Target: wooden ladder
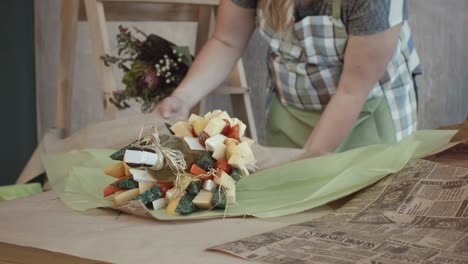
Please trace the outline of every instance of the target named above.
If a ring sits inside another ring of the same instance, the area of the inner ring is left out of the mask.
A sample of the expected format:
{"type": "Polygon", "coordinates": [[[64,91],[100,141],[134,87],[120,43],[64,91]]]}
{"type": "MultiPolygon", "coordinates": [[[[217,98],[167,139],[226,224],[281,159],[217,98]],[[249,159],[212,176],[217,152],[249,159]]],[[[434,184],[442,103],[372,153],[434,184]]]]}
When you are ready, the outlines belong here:
{"type": "MultiPolygon", "coordinates": [[[[214,28],[216,12],[219,0],[84,0],[84,4],[76,0],[62,0],[61,17],[62,28],[57,101],[56,126],[61,132],[63,137],[67,137],[70,133],[71,117],[71,105],[74,58],[77,39],[77,25],[80,15],[80,4],[83,5],[90,28],[95,60],[98,70],[99,85],[102,90],[102,105],[106,120],[115,119],[117,109],[109,103],[109,98],[116,89],[115,79],[111,68],[104,65],[99,57],[104,54],[110,54],[111,50],[107,29],[104,2],[110,2],[107,4],[118,4],[125,3],[129,4],[140,3],[149,4],[190,6],[191,15],[180,14],[171,19],[166,16],[165,20],[178,21],[198,21],[198,26],[195,53],[197,54],[204,44],[209,38],[214,28]]],[[[213,94],[222,94],[230,96],[232,104],[233,114],[247,124],[249,128],[246,134],[257,141],[257,132],[252,109],[251,100],[243,63],[240,59],[227,81],[229,87],[221,87],[215,90],[213,94]]],[[[202,99],[195,112],[202,113],[206,112],[206,99],[202,99]]]]}

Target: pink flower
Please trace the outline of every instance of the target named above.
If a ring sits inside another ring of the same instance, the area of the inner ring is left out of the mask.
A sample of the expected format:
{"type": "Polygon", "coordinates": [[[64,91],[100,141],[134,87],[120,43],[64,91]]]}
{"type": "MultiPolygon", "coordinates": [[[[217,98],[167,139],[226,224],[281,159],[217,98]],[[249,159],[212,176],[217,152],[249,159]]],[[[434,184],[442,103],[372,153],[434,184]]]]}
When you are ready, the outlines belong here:
{"type": "Polygon", "coordinates": [[[158,89],[160,84],[161,84],[161,77],[159,76],[157,71],[154,67],[150,66],[146,68],[141,80],[144,87],[145,87],[151,91],[154,91],[158,89]]]}

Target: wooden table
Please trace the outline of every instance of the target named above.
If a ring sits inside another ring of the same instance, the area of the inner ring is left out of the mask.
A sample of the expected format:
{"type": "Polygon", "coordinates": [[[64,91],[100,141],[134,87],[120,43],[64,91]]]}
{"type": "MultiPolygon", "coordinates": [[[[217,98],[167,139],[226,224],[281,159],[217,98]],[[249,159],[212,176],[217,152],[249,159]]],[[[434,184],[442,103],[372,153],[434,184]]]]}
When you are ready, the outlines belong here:
{"type": "MultiPolygon", "coordinates": [[[[109,210],[91,210],[84,213],[73,211],[65,206],[53,192],[46,192],[29,198],[0,203],[0,243],[0,259],[0,263],[50,263],[50,259],[70,263],[98,263],[98,262],[55,253],[58,252],[103,261],[122,263],[153,263],[157,260],[163,263],[201,263],[205,264],[216,263],[247,263],[247,261],[230,256],[205,251],[208,247],[276,229],[291,224],[306,221],[332,212],[331,208],[327,206],[303,213],[274,219],[239,218],[181,222],[162,222],[128,215],[109,210]]],[[[435,161],[468,168],[468,143],[464,143],[427,159],[435,161]]],[[[454,139],[459,141],[468,139],[468,122],[448,129],[463,129],[454,139]]],[[[340,203],[333,203],[334,208],[340,203]]]]}

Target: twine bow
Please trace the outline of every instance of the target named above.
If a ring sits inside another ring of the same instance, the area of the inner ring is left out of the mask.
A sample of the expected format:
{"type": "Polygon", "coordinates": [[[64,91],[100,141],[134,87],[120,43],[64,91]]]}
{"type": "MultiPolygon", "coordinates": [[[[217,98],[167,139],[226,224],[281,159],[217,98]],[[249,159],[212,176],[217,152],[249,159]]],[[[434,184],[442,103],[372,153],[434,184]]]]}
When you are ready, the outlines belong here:
{"type": "Polygon", "coordinates": [[[176,182],[178,183],[180,179],[181,174],[183,174],[187,166],[183,153],[179,150],[175,150],[161,145],[158,129],[154,126],[151,126],[152,132],[144,137],[142,137],[143,132],[145,127],[141,129],[138,142],[134,146],[136,147],[149,149],[154,151],[158,158],[155,164],[150,168],[153,170],[160,170],[167,164],[176,176],[176,182]]]}

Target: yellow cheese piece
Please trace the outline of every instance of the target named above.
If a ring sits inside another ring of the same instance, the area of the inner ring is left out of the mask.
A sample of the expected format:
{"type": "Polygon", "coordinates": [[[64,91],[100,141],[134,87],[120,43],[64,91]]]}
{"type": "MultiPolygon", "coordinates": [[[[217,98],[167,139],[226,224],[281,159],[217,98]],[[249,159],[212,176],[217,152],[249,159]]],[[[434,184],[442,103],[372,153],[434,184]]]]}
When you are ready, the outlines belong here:
{"type": "Polygon", "coordinates": [[[216,176],[218,177],[214,177],[214,181],[215,183],[224,187],[227,189],[235,189],[235,187],[236,181],[229,175],[223,171],[221,171],[221,173],[216,176]]]}
{"type": "Polygon", "coordinates": [[[198,207],[202,209],[209,209],[213,207],[213,196],[214,196],[213,192],[212,192],[205,190],[201,190],[193,200],[192,202],[198,207]]]}
{"type": "Polygon", "coordinates": [[[210,111],[211,112],[207,112],[204,116],[205,119],[209,120],[211,118],[212,112],[210,111]]]}
{"type": "MultiPolygon", "coordinates": [[[[199,181],[200,179],[191,175],[192,174],[183,174],[185,175],[181,175],[180,178],[178,185],[178,189],[182,189],[184,191],[186,190],[192,181],[199,181]]],[[[174,188],[176,188],[175,186],[174,188]]]]}
{"type": "Polygon", "coordinates": [[[246,164],[250,164],[255,163],[255,158],[250,146],[249,145],[247,142],[243,142],[237,145],[237,149],[240,153],[241,157],[244,159],[246,164]]]}
{"type": "Polygon", "coordinates": [[[193,128],[196,134],[199,135],[203,132],[209,121],[210,120],[204,119],[198,119],[193,122],[193,128]]]}
{"type": "Polygon", "coordinates": [[[125,204],[140,194],[139,189],[137,188],[129,190],[128,190],[118,194],[113,197],[113,200],[114,206],[119,206],[125,204]]]}
{"type": "Polygon", "coordinates": [[[179,197],[175,199],[169,200],[168,204],[166,208],[166,212],[169,214],[176,214],[176,209],[182,197],[181,195],[180,197],[179,197]]]}
{"type": "Polygon", "coordinates": [[[177,136],[182,137],[186,136],[191,137],[192,135],[191,131],[192,127],[189,123],[180,121],[170,127],[171,131],[177,136]]]}
{"type": "Polygon", "coordinates": [[[226,152],[227,148],[226,145],[222,144],[218,144],[214,149],[212,156],[215,160],[225,160],[226,158],[226,152]]]}
{"type": "Polygon", "coordinates": [[[172,200],[182,197],[185,193],[180,187],[176,186],[166,192],[165,198],[168,203],[171,199],[172,200]]]}
{"type": "Polygon", "coordinates": [[[117,178],[121,178],[126,176],[124,166],[122,162],[120,162],[112,165],[104,169],[104,173],[107,175],[117,178]]]}
{"type": "Polygon", "coordinates": [[[241,173],[243,177],[248,176],[250,175],[249,170],[248,171],[247,167],[244,167],[240,169],[241,171],[241,173]]]}
{"type": "Polygon", "coordinates": [[[230,160],[233,155],[236,155],[241,156],[241,153],[238,148],[236,144],[234,143],[230,143],[232,144],[228,145],[226,152],[226,159],[229,160],[230,160]]]}
{"type": "Polygon", "coordinates": [[[229,115],[226,111],[222,111],[219,115],[215,116],[217,117],[224,120],[225,119],[229,121],[230,124],[231,120],[231,119],[229,115]]]}
{"type": "Polygon", "coordinates": [[[129,166],[128,165],[128,164],[124,162],[121,163],[123,163],[124,171],[126,177],[132,176],[131,171],[130,173],[130,169],[133,169],[129,166]]]}
{"type": "Polygon", "coordinates": [[[138,182],[139,190],[140,194],[141,194],[147,191],[152,188],[155,184],[157,182],[150,182],[140,181],[142,182],[138,182]]]}
{"type": "Polygon", "coordinates": [[[241,170],[246,167],[246,163],[244,159],[242,156],[235,154],[237,155],[233,155],[229,158],[228,163],[229,164],[233,167],[241,170]]]}
{"type": "Polygon", "coordinates": [[[204,118],[200,116],[195,114],[191,114],[188,120],[189,123],[193,125],[193,124],[196,120],[200,120],[204,119],[204,118]]]}
{"type": "Polygon", "coordinates": [[[228,146],[232,144],[235,144],[236,145],[240,143],[237,139],[231,138],[226,138],[224,142],[225,145],[228,146]]]}
{"type": "Polygon", "coordinates": [[[220,134],[226,125],[226,123],[224,120],[217,117],[213,118],[209,121],[204,130],[204,132],[208,134],[211,137],[220,134]]]}

